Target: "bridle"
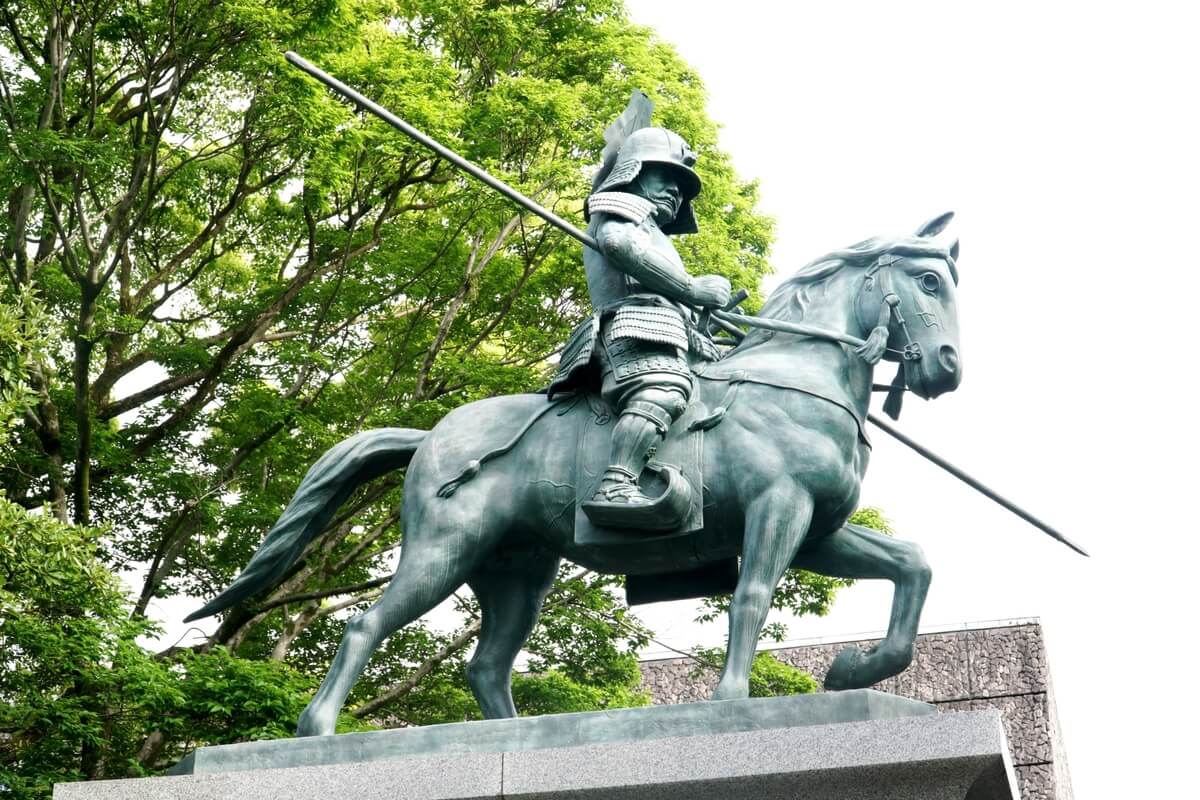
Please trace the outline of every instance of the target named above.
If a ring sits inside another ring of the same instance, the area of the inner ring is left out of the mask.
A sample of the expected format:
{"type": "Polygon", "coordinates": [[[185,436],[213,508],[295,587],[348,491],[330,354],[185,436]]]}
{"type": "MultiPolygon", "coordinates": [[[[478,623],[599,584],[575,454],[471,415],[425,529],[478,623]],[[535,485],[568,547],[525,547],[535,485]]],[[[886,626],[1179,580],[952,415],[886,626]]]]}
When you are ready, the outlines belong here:
{"type": "MultiPolygon", "coordinates": [[[[868,293],[872,292],[877,282],[882,295],[879,316],[876,327],[887,328],[889,317],[896,320],[904,339],[904,347],[898,351],[893,348],[888,348],[888,352],[896,353],[905,361],[920,361],[923,357],[923,351],[919,342],[913,340],[906,320],[901,311],[901,299],[892,288],[892,270],[887,269],[904,257],[891,253],[882,254],[865,270],[862,291],[868,293]]],[[[861,310],[861,305],[856,305],[856,317],[861,310]]]]}
{"type": "MultiPolygon", "coordinates": [[[[872,330],[890,338],[889,323],[894,318],[905,341],[902,349],[886,348],[886,352],[893,353],[905,361],[919,362],[923,357],[923,351],[919,342],[914,340],[901,308],[901,298],[893,289],[890,268],[904,257],[893,253],[886,253],[879,256],[865,271],[862,288],[863,293],[873,292],[877,283],[882,294],[878,319],[872,330]]],[[[711,319],[719,327],[739,338],[745,335],[736,325],[824,339],[860,348],[867,344],[866,340],[847,334],[801,323],[787,322],[748,315],[735,308],[723,311],[713,310],[704,312],[702,319],[711,319]]],[[[863,328],[868,328],[861,318],[861,304],[856,301],[855,314],[863,328]]]]}
{"type": "Polygon", "coordinates": [[[861,291],[862,295],[855,303],[854,315],[863,329],[869,329],[862,318],[863,299],[878,287],[881,295],[876,323],[865,340],[851,335],[814,326],[746,315],[735,309],[708,312],[702,318],[707,329],[708,319],[740,340],[745,335],[736,325],[744,326],[823,339],[853,346],[856,353],[873,365],[885,353],[892,353],[898,356],[901,363],[890,385],[873,385],[874,390],[888,392],[882,410],[894,419],[899,417],[904,393],[908,390],[904,362],[917,363],[925,356],[921,344],[913,339],[908,323],[901,309],[902,299],[893,286],[892,267],[905,257],[893,251],[879,255],[865,271],[861,291]],[[891,336],[890,325],[892,320],[896,322],[904,342],[901,350],[885,346],[891,336]]]}

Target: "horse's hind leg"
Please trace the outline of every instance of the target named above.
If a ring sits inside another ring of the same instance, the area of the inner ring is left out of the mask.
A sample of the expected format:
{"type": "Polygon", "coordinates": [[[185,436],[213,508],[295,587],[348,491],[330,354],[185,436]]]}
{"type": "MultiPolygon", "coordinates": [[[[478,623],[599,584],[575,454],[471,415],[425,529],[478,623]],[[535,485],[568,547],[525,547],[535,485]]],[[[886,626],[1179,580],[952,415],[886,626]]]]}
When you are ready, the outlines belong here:
{"type": "Polygon", "coordinates": [[[482,625],[476,650],[466,669],[467,679],[485,718],[509,718],[517,715],[511,692],[512,669],[520,649],[535,625],[544,599],[553,584],[560,561],[558,557],[539,548],[535,552],[527,551],[500,555],[483,564],[467,581],[480,603],[482,625]]]}
{"type": "Polygon", "coordinates": [[[365,612],[350,620],[334,660],[320,688],[298,721],[297,736],[329,735],[335,733],[337,717],[351,688],[373,653],[388,636],[431,610],[465,582],[466,576],[473,566],[463,554],[448,558],[445,549],[438,547],[423,547],[416,543],[404,549],[395,575],[380,599],[365,612]]]}
{"type": "Polygon", "coordinates": [[[793,565],[832,577],[863,579],[886,579],[892,581],[895,587],[889,627],[885,639],[865,653],[855,646],[846,647],[837,657],[826,675],[825,686],[830,689],[864,688],[901,672],[911,663],[920,616],[931,579],[931,572],[919,546],[913,543],[895,539],[870,529],[855,525],[847,525],[816,543],[797,558],[793,565]]]}

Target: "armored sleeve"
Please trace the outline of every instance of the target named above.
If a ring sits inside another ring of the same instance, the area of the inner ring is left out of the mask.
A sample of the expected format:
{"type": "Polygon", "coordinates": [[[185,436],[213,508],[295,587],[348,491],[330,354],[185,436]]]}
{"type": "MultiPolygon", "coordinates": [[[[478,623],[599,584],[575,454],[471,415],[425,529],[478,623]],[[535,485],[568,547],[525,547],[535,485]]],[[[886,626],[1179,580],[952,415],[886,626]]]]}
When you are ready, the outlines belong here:
{"type": "Polygon", "coordinates": [[[615,217],[607,217],[601,221],[597,233],[597,240],[601,250],[611,265],[631,276],[648,289],[677,302],[691,303],[693,294],[693,279],[684,269],[667,255],[653,247],[648,232],[640,225],[615,217]]]}

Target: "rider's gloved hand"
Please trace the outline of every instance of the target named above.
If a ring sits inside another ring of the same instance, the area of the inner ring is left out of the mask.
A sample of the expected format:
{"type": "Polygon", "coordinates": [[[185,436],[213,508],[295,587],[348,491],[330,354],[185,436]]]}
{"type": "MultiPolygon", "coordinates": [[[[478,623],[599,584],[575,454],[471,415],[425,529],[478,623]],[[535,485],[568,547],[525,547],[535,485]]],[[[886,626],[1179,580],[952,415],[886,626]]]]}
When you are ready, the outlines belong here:
{"type": "Polygon", "coordinates": [[[702,275],[693,279],[692,302],[696,305],[707,308],[723,308],[729,304],[731,299],[731,284],[725,277],[718,275],[702,275]]]}

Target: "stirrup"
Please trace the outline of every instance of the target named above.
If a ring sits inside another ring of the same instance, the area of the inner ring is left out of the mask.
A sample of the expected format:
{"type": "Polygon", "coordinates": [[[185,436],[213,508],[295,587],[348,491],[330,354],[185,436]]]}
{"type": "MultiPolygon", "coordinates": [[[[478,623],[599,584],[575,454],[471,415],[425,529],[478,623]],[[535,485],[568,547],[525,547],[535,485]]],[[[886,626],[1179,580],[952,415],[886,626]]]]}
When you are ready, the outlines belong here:
{"type": "Polygon", "coordinates": [[[601,488],[597,495],[603,494],[605,499],[593,498],[579,505],[594,525],[611,528],[650,531],[676,531],[686,520],[691,510],[692,492],[690,485],[676,467],[660,464],[657,468],[667,485],[663,493],[656,497],[647,497],[636,483],[622,484],[601,488]],[[647,502],[619,502],[607,499],[610,492],[618,492],[626,498],[634,493],[645,498],[647,502]]]}
{"type": "Polygon", "coordinates": [[[612,465],[606,469],[599,486],[590,501],[597,502],[607,502],[630,505],[643,505],[651,503],[651,499],[642,492],[637,482],[637,476],[633,472],[618,465],[612,465]]]}

